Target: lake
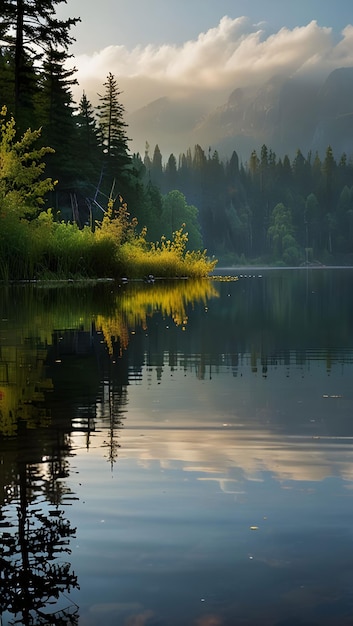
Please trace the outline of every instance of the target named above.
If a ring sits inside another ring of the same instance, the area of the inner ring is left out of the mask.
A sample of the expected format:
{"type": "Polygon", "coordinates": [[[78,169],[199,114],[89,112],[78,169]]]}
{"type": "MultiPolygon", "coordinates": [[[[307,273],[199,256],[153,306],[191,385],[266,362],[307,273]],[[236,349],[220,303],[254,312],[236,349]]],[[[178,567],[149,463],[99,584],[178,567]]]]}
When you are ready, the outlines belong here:
{"type": "Polygon", "coordinates": [[[243,270],[233,277],[226,270],[210,280],[120,284],[111,281],[90,286],[34,284],[0,287],[0,624],[106,626],[285,626],[344,625],[353,624],[353,269],[306,268],[295,270],[243,270]]]}

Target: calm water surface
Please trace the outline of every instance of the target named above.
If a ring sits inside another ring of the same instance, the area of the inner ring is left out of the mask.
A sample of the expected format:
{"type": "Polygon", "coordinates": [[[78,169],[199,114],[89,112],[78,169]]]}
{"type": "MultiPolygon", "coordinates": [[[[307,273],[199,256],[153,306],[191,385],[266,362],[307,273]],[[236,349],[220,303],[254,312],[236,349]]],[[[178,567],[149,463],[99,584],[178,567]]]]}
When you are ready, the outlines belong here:
{"type": "Polygon", "coordinates": [[[3,624],[64,624],[117,626],[348,625],[353,623],[353,270],[256,271],[233,280],[120,285],[112,283],[85,288],[1,287],[0,296],[0,612],[3,624]]]}

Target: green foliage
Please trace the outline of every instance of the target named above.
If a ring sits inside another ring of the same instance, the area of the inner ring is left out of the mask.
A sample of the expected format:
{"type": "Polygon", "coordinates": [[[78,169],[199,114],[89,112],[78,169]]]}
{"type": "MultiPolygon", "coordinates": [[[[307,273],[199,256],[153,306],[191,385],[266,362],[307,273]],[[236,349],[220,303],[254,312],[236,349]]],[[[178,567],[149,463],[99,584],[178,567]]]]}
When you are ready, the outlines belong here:
{"type": "Polygon", "coordinates": [[[99,124],[103,148],[104,152],[109,159],[114,161],[120,166],[125,166],[130,160],[127,154],[128,150],[128,138],[126,132],[127,123],[124,120],[124,114],[125,110],[119,98],[121,93],[114,75],[110,72],[104,84],[105,91],[103,95],[99,95],[100,103],[98,109],[99,124]]]}
{"type": "Polygon", "coordinates": [[[2,99],[0,160],[0,214],[2,221],[1,254],[2,275],[19,275],[22,262],[24,277],[43,268],[53,267],[52,271],[75,273],[78,269],[88,273],[108,271],[113,274],[127,267],[123,249],[129,250],[129,258],[134,258],[134,274],[141,255],[149,253],[147,241],[160,240],[163,233],[170,242],[181,224],[185,222],[188,235],[183,264],[188,252],[206,247],[210,252],[225,259],[265,259],[269,262],[293,264],[309,259],[344,263],[353,261],[353,160],[345,154],[336,160],[330,145],[324,154],[303,154],[299,148],[293,158],[283,154],[279,159],[267,144],[255,146],[246,163],[241,163],[235,151],[229,160],[222,161],[218,152],[195,145],[176,158],[172,153],[165,162],[157,144],[152,153],[147,142],[144,157],[129,154],[125,112],[116,78],[110,72],[104,83],[98,106],[93,108],[84,93],[77,109],[72,96],[75,71],[67,65],[69,45],[75,40],[69,31],[80,20],[73,18],[62,21],[55,15],[56,7],[66,0],[3,0],[0,29],[0,90],[2,99]],[[94,225],[107,203],[108,208],[93,237],[71,225],[57,227],[54,219],[46,252],[40,238],[45,219],[36,225],[21,223],[22,219],[33,219],[40,209],[52,206],[64,216],[65,212],[82,226],[88,222],[94,225]],[[131,216],[117,212],[108,204],[114,189],[114,197],[122,196],[128,204],[131,216]],[[143,244],[137,245],[136,223],[133,218],[147,228],[143,244]],[[61,251],[67,246],[71,250],[72,264],[61,251]],[[17,129],[12,118],[6,120],[6,109],[15,115],[17,129]],[[12,261],[5,258],[13,250],[12,261]],[[42,126],[42,132],[30,130],[42,126]],[[31,261],[25,261],[31,249],[31,261]]]}
{"type": "Polygon", "coordinates": [[[272,243],[272,248],[275,260],[282,261],[288,265],[297,265],[300,259],[300,252],[298,248],[297,243],[294,237],[294,230],[292,222],[292,217],[291,210],[282,203],[278,203],[274,208],[271,215],[271,224],[268,230],[268,236],[272,243]]]}
{"type": "Polygon", "coordinates": [[[114,242],[116,246],[120,246],[125,242],[134,238],[135,234],[135,228],[137,225],[137,221],[134,217],[131,221],[129,211],[121,196],[119,197],[120,205],[116,211],[114,207],[114,202],[111,198],[108,202],[108,207],[101,222],[96,222],[96,237],[98,241],[104,239],[110,240],[114,242]]]}
{"type": "Polygon", "coordinates": [[[167,276],[203,276],[208,274],[215,264],[208,262],[205,252],[186,252],[188,237],[182,228],[174,233],[172,240],[163,239],[156,244],[147,244],[145,228],[139,235],[136,231],[137,219],[130,217],[126,203],[120,197],[117,209],[113,198],[109,199],[107,209],[101,221],[96,223],[94,232],[87,226],[81,229],[74,223],[55,220],[51,209],[42,212],[33,219],[43,201],[43,195],[55,187],[50,178],[41,178],[44,170],[42,159],[51,150],[47,148],[34,148],[32,144],[38,140],[41,132],[28,130],[19,142],[15,140],[15,124],[13,118],[6,122],[6,108],[2,109],[0,148],[0,278],[5,281],[18,279],[83,277],[118,276],[124,274],[135,277],[141,277],[146,273],[167,276]]]}
{"type": "Polygon", "coordinates": [[[187,251],[188,235],[184,231],[185,223],[181,228],[173,233],[172,238],[168,240],[164,235],[158,242],[148,245],[144,238],[143,234],[137,240],[128,242],[122,247],[122,255],[125,260],[128,274],[129,276],[134,277],[151,274],[160,277],[205,277],[213,270],[216,265],[217,261],[208,259],[206,251],[187,251]]]}
{"type": "Polygon", "coordinates": [[[70,34],[70,29],[80,20],[75,18],[60,20],[55,15],[55,6],[66,0],[23,0],[19,1],[7,0],[2,0],[1,9],[0,39],[2,46],[11,51],[10,56],[7,60],[11,73],[10,88],[7,99],[2,102],[8,105],[15,114],[17,124],[22,133],[28,126],[38,126],[38,121],[35,117],[35,111],[34,100],[40,90],[40,76],[49,55],[58,52],[63,55],[64,60],[68,59],[67,49],[74,39],[70,34]]]}
{"type": "Polygon", "coordinates": [[[0,141],[0,216],[9,211],[19,217],[35,213],[44,202],[44,197],[47,192],[53,189],[55,184],[50,178],[42,179],[45,165],[42,160],[46,154],[53,152],[52,148],[44,147],[38,148],[34,147],[40,136],[40,131],[27,130],[21,139],[16,141],[16,131],[14,118],[6,119],[7,110],[4,106],[0,113],[0,130],[1,134],[0,141]]]}
{"type": "Polygon", "coordinates": [[[203,244],[200,229],[200,225],[198,221],[198,210],[195,206],[187,204],[184,194],[174,189],[164,196],[162,200],[162,209],[161,222],[164,234],[168,237],[171,237],[174,229],[184,223],[188,231],[188,249],[200,249],[203,244]]]}
{"type": "Polygon", "coordinates": [[[9,211],[0,215],[0,279],[7,281],[14,278],[17,279],[30,278],[32,273],[31,246],[30,236],[26,222],[22,220],[18,220],[14,214],[9,211]]]}
{"type": "Polygon", "coordinates": [[[52,49],[47,56],[39,82],[40,89],[35,98],[35,106],[37,122],[42,127],[42,137],[44,142],[53,148],[53,153],[47,160],[47,166],[51,175],[58,179],[58,188],[72,184],[77,179],[76,168],[76,143],[78,132],[74,115],[74,107],[71,89],[77,82],[74,76],[75,70],[65,68],[66,54],[52,49]]]}

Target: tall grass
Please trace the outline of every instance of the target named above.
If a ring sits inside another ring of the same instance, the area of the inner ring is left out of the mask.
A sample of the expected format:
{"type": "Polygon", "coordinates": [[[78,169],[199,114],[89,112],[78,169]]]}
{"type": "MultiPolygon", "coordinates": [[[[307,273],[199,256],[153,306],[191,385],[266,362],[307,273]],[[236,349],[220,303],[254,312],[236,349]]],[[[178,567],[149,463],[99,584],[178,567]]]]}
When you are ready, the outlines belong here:
{"type": "Polygon", "coordinates": [[[205,251],[186,251],[188,237],[182,228],[174,233],[171,240],[162,239],[153,244],[146,241],[144,232],[137,234],[135,220],[129,220],[126,206],[122,205],[117,213],[110,211],[96,227],[94,233],[88,226],[81,229],[75,224],[55,221],[51,210],[43,212],[33,221],[15,218],[9,214],[1,217],[0,244],[0,277],[1,281],[61,278],[94,277],[122,277],[139,278],[152,274],[157,277],[206,277],[217,263],[208,259],[205,251]]]}
{"type": "Polygon", "coordinates": [[[0,281],[41,278],[102,277],[118,277],[124,275],[136,278],[149,274],[166,277],[183,276],[203,277],[215,267],[215,262],[208,260],[205,252],[186,252],[188,237],[182,228],[174,233],[171,240],[163,239],[155,244],[147,244],[145,236],[147,232],[136,233],[137,220],[130,217],[126,204],[119,197],[119,207],[115,208],[113,199],[109,200],[107,210],[101,222],[96,223],[94,231],[87,227],[80,230],[76,224],[55,221],[51,210],[39,212],[47,192],[55,188],[56,182],[49,178],[44,178],[44,156],[54,151],[49,147],[36,147],[41,131],[27,130],[20,140],[16,140],[16,130],[13,116],[8,119],[6,106],[0,109],[0,281]]]}

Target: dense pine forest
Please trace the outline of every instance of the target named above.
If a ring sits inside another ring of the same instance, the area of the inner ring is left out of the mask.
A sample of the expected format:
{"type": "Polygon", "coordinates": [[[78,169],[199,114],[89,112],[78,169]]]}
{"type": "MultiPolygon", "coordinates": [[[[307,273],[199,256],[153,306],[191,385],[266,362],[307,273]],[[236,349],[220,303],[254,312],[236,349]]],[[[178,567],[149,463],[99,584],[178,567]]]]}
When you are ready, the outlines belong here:
{"type": "MultiPolygon", "coordinates": [[[[0,27],[0,107],[2,111],[2,137],[0,151],[0,216],[4,219],[0,240],[3,267],[12,275],[14,271],[3,257],[17,250],[17,255],[32,255],[31,268],[26,268],[29,276],[42,264],[54,272],[65,269],[65,243],[78,251],[73,264],[87,271],[87,262],[79,246],[96,232],[118,233],[115,249],[134,240],[145,249],[149,242],[158,242],[157,249],[165,251],[182,243],[184,252],[207,248],[207,253],[228,264],[261,263],[291,265],[320,262],[349,264],[353,262],[353,163],[349,154],[334,155],[329,145],[325,154],[302,154],[299,145],[296,155],[276,155],[268,145],[256,146],[246,162],[239,162],[235,146],[232,156],[222,158],[212,147],[188,146],[182,155],[162,155],[157,144],[152,150],[146,142],[145,154],[132,154],[129,149],[129,136],[118,78],[108,71],[94,106],[83,92],[79,103],[73,101],[72,89],[76,82],[74,69],[68,69],[70,44],[75,40],[71,32],[79,18],[62,21],[57,19],[55,9],[63,0],[3,0],[0,27]],[[53,238],[51,250],[44,250],[38,242],[43,225],[53,238]],[[31,247],[24,243],[30,228],[31,247]],[[63,223],[69,226],[63,235],[63,223]],[[15,226],[10,214],[18,219],[15,226]],[[37,242],[33,248],[33,231],[37,242]]],[[[111,241],[98,264],[104,265],[111,252],[111,241]]],[[[97,267],[96,252],[91,252],[90,265],[97,267]]]]}
{"type": "Polygon", "coordinates": [[[322,159],[318,154],[303,155],[299,149],[292,160],[287,154],[282,159],[264,144],[258,152],[254,149],[247,163],[240,163],[235,150],[228,160],[221,160],[217,151],[204,151],[198,144],[177,159],[172,154],[163,168],[161,156],[157,145],[151,159],[147,149],[144,160],[147,174],[152,183],[168,194],[174,189],[178,189],[190,203],[198,208],[198,215],[205,245],[223,260],[237,263],[251,260],[290,265],[319,261],[326,263],[338,262],[350,263],[353,259],[353,163],[344,153],[337,162],[330,145],[322,159]]]}

